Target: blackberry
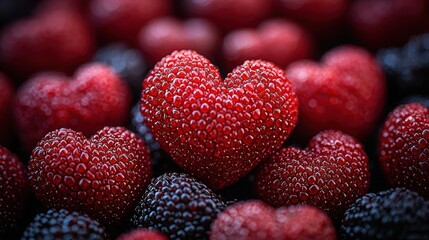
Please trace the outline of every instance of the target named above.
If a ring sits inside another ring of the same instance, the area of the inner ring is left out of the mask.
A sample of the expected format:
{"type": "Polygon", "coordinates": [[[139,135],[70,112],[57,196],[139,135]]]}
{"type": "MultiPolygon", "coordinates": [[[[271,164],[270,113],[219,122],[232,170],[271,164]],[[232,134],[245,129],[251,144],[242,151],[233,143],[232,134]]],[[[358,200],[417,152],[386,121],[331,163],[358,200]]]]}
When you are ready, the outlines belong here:
{"type": "Polygon", "coordinates": [[[139,97],[141,90],[141,84],[144,77],[147,71],[147,64],[141,53],[137,49],[133,49],[122,43],[114,43],[103,47],[99,49],[92,60],[105,63],[111,66],[116,72],[120,76],[127,81],[132,90],[135,97],[139,97]]]}
{"type": "Polygon", "coordinates": [[[429,239],[429,201],[427,201],[421,196],[416,193],[404,188],[396,188],[376,193],[369,193],[358,199],[345,213],[341,228],[344,239],[429,239]]]}
{"type": "Polygon", "coordinates": [[[403,96],[413,94],[429,94],[429,33],[411,38],[410,41],[402,48],[391,48],[380,50],[377,54],[377,58],[387,77],[391,89],[395,95],[403,96]]]}
{"type": "Polygon", "coordinates": [[[48,240],[53,239],[91,239],[95,240],[102,239],[107,239],[104,227],[102,226],[96,221],[92,219],[87,215],[76,212],[70,212],[64,209],[59,210],[51,209],[45,213],[41,213],[37,215],[24,232],[22,239],[44,239],[48,240]]]}
{"type": "Polygon", "coordinates": [[[205,185],[184,173],[166,173],[152,180],[136,209],[132,218],[133,227],[145,227],[154,230],[160,231],[171,239],[207,239],[211,222],[216,218],[217,214],[225,208],[225,203],[205,185]]]}

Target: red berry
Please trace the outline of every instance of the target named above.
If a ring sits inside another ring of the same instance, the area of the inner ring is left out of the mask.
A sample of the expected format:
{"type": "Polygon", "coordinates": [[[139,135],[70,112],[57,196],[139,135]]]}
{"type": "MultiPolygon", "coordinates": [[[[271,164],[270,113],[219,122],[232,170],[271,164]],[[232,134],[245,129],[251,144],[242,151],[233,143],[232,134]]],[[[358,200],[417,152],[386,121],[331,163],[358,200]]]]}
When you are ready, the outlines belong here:
{"type": "Polygon", "coordinates": [[[18,158],[7,149],[0,145],[0,219],[0,235],[5,236],[16,230],[18,220],[24,212],[29,190],[27,176],[24,165],[20,161],[18,158]]]}
{"type": "Polygon", "coordinates": [[[133,133],[121,127],[105,127],[89,139],[79,132],[63,128],[50,132],[41,140],[33,151],[29,163],[29,177],[30,183],[37,197],[49,208],[63,208],[88,214],[107,225],[116,224],[125,218],[137,203],[149,183],[152,173],[148,151],[142,141],[133,133]]]}
{"type": "Polygon", "coordinates": [[[0,72],[0,143],[5,145],[10,144],[13,131],[12,108],[12,102],[14,91],[12,86],[8,79],[0,72]]]}
{"type": "Polygon", "coordinates": [[[323,130],[332,129],[337,129],[360,139],[363,139],[371,133],[382,111],[384,105],[386,88],[383,74],[378,64],[371,54],[362,48],[351,46],[341,46],[330,51],[325,54],[320,64],[310,61],[302,61],[291,64],[286,71],[288,77],[291,81],[300,103],[300,110],[299,122],[297,128],[297,133],[304,138],[308,138],[323,130]]]}
{"type": "Polygon", "coordinates": [[[5,28],[0,37],[0,59],[6,66],[8,71],[16,75],[20,78],[24,78],[39,71],[50,70],[69,72],[73,71],[76,67],[88,60],[93,50],[93,38],[87,25],[82,16],[74,11],[67,11],[63,9],[52,9],[52,11],[41,11],[35,17],[15,22],[5,28]]]}
{"type": "Polygon", "coordinates": [[[394,109],[388,116],[380,133],[378,150],[379,154],[379,159],[385,174],[391,184],[395,186],[404,187],[408,188],[417,192],[423,196],[429,199],[429,109],[418,103],[413,103],[402,105],[394,109]]]}
{"type": "Polygon", "coordinates": [[[362,0],[355,1],[351,7],[350,14],[350,23],[354,33],[355,37],[369,47],[374,48],[378,48],[403,44],[413,35],[423,32],[426,27],[427,11],[425,8],[426,0],[362,0]]]}
{"type": "Polygon", "coordinates": [[[271,7],[270,1],[262,0],[184,0],[183,4],[189,15],[196,17],[202,17],[211,21],[222,29],[227,30],[243,27],[250,27],[255,25],[269,15],[271,7]]]}
{"type": "Polygon", "coordinates": [[[127,119],[130,106],[130,97],[129,90],[126,85],[114,72],[111,68],[100,64],[89,64],[79,69],[75,75],[74,80],[62,75],[53,73],[42,73],[29,80],[19,89],[15,106],[15,117],[19,130],[21,139],[27,149],[32,149],[41,138],[48,132],[63,127],[71,128],[77,131],[81,131],[88,136],[107,125],[121,125],[125,123],[127,119]]]}
{"type": "Polygon", "coordinates": [[[208,21],[200,19],[188,19],[182,22],[177,19],[169,17],[154,20],[141,30],[139,37],[139,45],[142,50],[151,61],[153,63],[157,62],[167,55],[176,50],[191,49],[196,51],[208,58],[212,59],[216,52],[216,48],[220,37],[217,28],[208,21]]]}
{"type": "Polygon", "coordinates": [[[168,0],[92,0],[89,5],[90,15],[93,24],[100,34],[102,36],[109,41],[125,41],[131,44],[136,44],[138,34],[141,28],[151,20],[161,16],[167,15],[171,10],[170,4],[168,0]]]}
{"type": "Polygon", "coordinates": [[[308,204],[316,206],[327,212],[331,217],[336,218],[341,217],[345,210],[359,197],[365,194],[369,187],[369,179],[368,158],[364,151],[362,146],[353,138],[338,131],[326,131],[314,136],[305,150],[293,147],[289,147],[282,149],[267,161],[263,163],[259,168],[255,179],[256,191],[259,197],[273,206],[286,206],[296,204],[308,204]]]}
{"type": "Polygon", "coordinates": [[[140,228],[127,233],[123,234],[118,237],[117,240],[167,240],[169,239],[157,231],[153,231],[145,228],[140,228]]]}
{"type": "Polygon", "coordinates": [[[216,189],[222,188],[235,182],[247,173],[261,161],[276,151],[290,134],[297,121],[297,100],[288,80],[282,70],[268,62],[260,61],[248,61],[235,69],[223,81],[218,71],[207,59],[192,51],[180,51],[163,58],[155,67],[143,82],[142,103],[141,107],[142,115],[146,117],[146,123],[159,143],[184,170],[216,189]]]}
{"type": "Polygon", "coordinates": [[[269,20],[262,23],[257,30],[244,29],[235,31],[228,34],[225,38],[223,44],[223,56],[229,68],[232,68],[243,63],[245,60],[256,59],[260,59],[270,61],[282,67],[285,67],[294,61],[310,57],[313,47],[312,41],[306,30],[292,22],[276,19],[278,20],[269,20]]]}

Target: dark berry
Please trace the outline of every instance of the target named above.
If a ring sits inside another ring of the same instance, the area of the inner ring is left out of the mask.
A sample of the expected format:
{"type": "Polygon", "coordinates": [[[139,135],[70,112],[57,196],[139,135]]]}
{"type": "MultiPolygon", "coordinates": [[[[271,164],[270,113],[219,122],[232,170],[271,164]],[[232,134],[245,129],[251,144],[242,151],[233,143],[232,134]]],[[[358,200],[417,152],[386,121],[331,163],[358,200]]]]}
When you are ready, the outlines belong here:
{"type": "Polygon", "coordinates": [[[185,174],[181,173],[167,173],[152,180],[136,209],[132,218],[133,227],[145,227],[154,230],[160,231],[171,239],[202,239],[207,238],[211,222],[216,218],[217,214],[223,210],[226,206],[224,202],[204,184],[185,174]]]}
{"type": "Polygon", "coordinates": [[[71,212],[64,209],[59,210],[51,209],[44,213],[38,214],[26,229],[21,239],[24,240],[43,239],[47,240],[62,239],[92,239],[94,240],[107,239],[104,227],[99,223],[88,216],[77,212],[71,212]]]}
{"type": "Polygon", "coordinates": [[[344,239],[429,239],[429,202],[416,193],[404,188],[397,188],[377,193],[369,193],[357,200],[345,213],[341,228],[344,239]]]}

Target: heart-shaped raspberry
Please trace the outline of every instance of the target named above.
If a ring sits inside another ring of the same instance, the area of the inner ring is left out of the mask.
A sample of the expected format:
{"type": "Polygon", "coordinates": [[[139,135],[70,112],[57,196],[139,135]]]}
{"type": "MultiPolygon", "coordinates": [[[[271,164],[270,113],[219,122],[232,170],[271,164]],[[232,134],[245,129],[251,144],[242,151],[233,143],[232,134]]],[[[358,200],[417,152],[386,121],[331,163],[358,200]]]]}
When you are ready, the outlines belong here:
{"type": "Polygon", "coordinates": [[[29,164],[29,181],[37,197],[49,208],[67,209],[82,212],[96,218],[107,225],[115,224],[124,219],[140,198],[149,182],[152,174],[150,159],[147,149],[141,140],[133,133],[121,127],[111,128],[107,126],[88,139],[80,132],[63,128],[48,133],[33,150],[29,164]]]}
{"type": "Polygon", "coordinates": [[[341,217],[345,210],[358,198],[366,193],[369,187],[369,179],[368,158],[364,151],[362,146],[352,137],[344,134],[338,131],[329,130],[316,135],[311,141],[306,149],[302,150],[294,147],[285,148],[278,152],[271,158],[260,166],[256,175],[255,181],[256,191],[259,197],[272,205],[277,207],[298,204],[307,204],[314,205],[326,211],[331,217],[336,218],[341,217]]]}
{"type": "Polygon", "coordinates": [[[204,181],[211,187],[218,189],[222,188],[235,182],[257,165],[260,161],[274,153],[282,144],[295,126],[297,119],[297,100],[288,80],[283,71],[271,63],[262,61],[248,61],[235,69],[223,81],[218,71],[207,59],[192,51],[175,52],[161,60],[143,82],[143,88],[141,100],[141,111],[154,135],[161,145],[181,167],[194,176],[204,181]]]}
{"type": "Polygon", "coordinates": [[[88,136],[105,126],[112,125],[123,125],[127,119],[128,113],[130,106],[130,97],[129,90],[124,82],[115,74],[111,68],[100,64],[91,64],[83,67],[76,73],[74,81],[60,74],[45,73],[41,74],[27,81],[19,90],[17,94],[14,112],[18,127],[21,139],[27,149],[31,150],[42,137],[50,131],[63,127],[69,128],[82,132],[88,136]]]}
{"type": "Polygon", "coordinates": [[[371,133],[382,111],[384,105],[386,88],[383,74],[378,64],[372,55],[364,49],[352,46],[340,46],[324,54],[321,64],[306,60],[294,63],[289,66],[286,71],[300,102],[299,115],[299,121],[296,132],[303,138],[308,139],[323,130],[334,129],[340,130],[357,138],[363,139],[371,133]]]}

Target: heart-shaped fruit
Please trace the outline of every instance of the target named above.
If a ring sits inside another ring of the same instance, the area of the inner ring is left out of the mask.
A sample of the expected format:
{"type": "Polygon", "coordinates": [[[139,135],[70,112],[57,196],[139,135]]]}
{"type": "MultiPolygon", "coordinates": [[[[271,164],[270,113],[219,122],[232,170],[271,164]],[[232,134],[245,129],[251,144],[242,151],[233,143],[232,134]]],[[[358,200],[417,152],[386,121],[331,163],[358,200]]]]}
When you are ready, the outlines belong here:
{"type": "Polygon", "coordinates": [[[143,82],[143,88],[141,100],[141,110],[152,133],[161,145],[181,167],[194,176],[202,180],[212,188],[219,189],[235,182],[247,173],[261,161],[276,151],[290,134],[297,121],[297,100],[289,82],[283,71],[271,63],[262,61],[248,61],[235,69],[223,81],[218,71],[207,59],[193,51],[181,51],[175,52],[161,60],[143,82]]]}
{"type": "Polygon", "coordinates": [[[298,204],[307,204],[314,205],[326,211],[331,217],[336,218],[341,217],[345,210],[359,197],[365,194],[369,187],[369,178],[368,159],[361,145],[353,138],[338,131],[333,131],[329,130],[321,133],[315,136],[310,142],[307,148],[303,150],[293,147],[284,148],[259,167],[255,180],[256,192],[260,198],[274,206],[284,206],[298,204]]]}
{"type": "Polygon", "coordinates": [[[330,51],[324,55],[321,64],[304,60],[290,65],[286,71],[300,102],[299,123],[297,127],[297,133],[304,138],[308,139],[323,130],[334,129],[340,130],[357,138],[363,139],[372,132],[373,128],[381,113],[384,105],[386,87],[383,74],[378,64],[371,54],[364,49],[352,46],[341,46],[330,51]]]}
{"type": "Polygon", "coordinates": [[[83,67],[77,72],[74,81],[60,74],[43,73],[27,81],[18,91],[15,106],[14,112],[20,134],[21,139],[27,149],[31,150],[42,137],[48,132],[62,127],[66,127],[82,132],[88,136],[105,126],[112,125],[120,125],[124,124],[127,118],[130,105],[130,97],[129,90],[126,85],[114,72],[111,68],[100,64],[91,64],[83,67]]]}
{"type": "Polygon", "coordinates": [[[423,196],[429,199],[429,108],[417,103],[412,103],[399,106],[389,114],[380,133],[378,150],[380,163],[383,168],[385,174],[391,184],[395,186],[404,187],[417,192],[423,196]]]}
{"type": "Polygon", "coordinates": [[[5,28],[0,37],[0,60],[7,66],[7,70],[21,78],[24,78],[39,71],[52,70],[70,72],[88,59],[92,53],[93,47],[93,39],[90,30],[82,16],[71,10],[60,10],[54,9],[39,12],[35,17],[31,19],[21,20],[12,24],[5,28]]]}
{"type": "Polygon", "coordinates": [[[238,30],[230,33],[224,38],[223,47],[223,57],[227,66],[231,69],[249,59],[260,59],[272,62],[282,67],[285,67],[295,61],[310,57],[313,49],[313,43],[308,33],[300,26],[292,22],[284,20],[277,19],[263,22],[257,30],[246,29],[238,30]]]}
{"type": "Polygon", "coordinates": [[[154,64],[160,60],[165,56],[176,50],[189,49],[195,50],[211,60],[215,54],[219,39],[219,33],[215,26],[203,19],[189,19],[182,22],[176,19],[169,17],[153,20],[145,27],[141,31],[139,35],[139,44],[141,49],[149,59],[154,64]]]}
{"type": "Polygon", "coordinates": [[[63,128],[48,133],[33,150],[29,164],[29,181],[36,195],[47,207],[59,209],[63,208],[88,214],[107,225],[111,225],[119,222],[124,219],[140,198],[149,182],[152,173],[148,151],[142,141],[133,133],[121,127],[111,128],[107,126],[88,139],[80,132],[63,128]]]}

